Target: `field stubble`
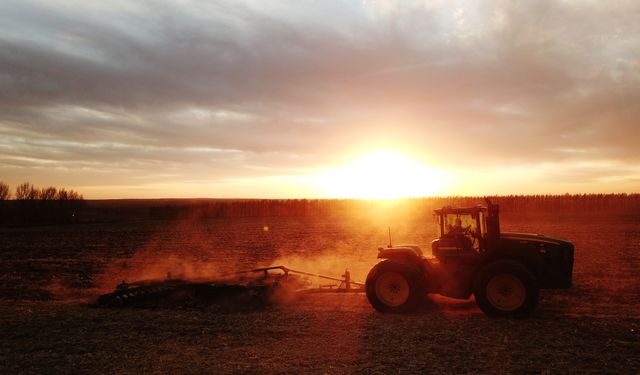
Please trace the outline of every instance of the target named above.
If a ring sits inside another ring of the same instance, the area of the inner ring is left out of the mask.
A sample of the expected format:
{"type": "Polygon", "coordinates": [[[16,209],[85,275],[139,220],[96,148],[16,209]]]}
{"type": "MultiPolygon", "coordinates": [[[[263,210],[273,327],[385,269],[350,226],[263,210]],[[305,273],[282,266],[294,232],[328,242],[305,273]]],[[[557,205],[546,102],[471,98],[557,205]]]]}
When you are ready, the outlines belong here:
{"type": "MultiPolygon", "coordinates": [[[[580,217],[551,215],[503,216],[503,230],[541,233],[573,241],[577,247],[573,289],[543,292],[540,307],[531,319],[520,321],[487,319],[472,302],[433,297],[419,313],[400,316],[375,313],[363,295],[308,295],[292,303],[257,311],[235,312],[181,309],[167,310],[120,310],[88,309],[83,303],[99,293],[112,290],[117,281],[166,276],[167,271],[192,277],[206,276],[263,265],[283,264],[292,268],[338,276],[348,266],[355,279],[363,280],[369,268],[376,263],[376,247],[387,243],[387,219],[330,219],[267,218],[154,221],[13,229],[1,229],[0,302],[2,321],[0,328],[0,372],[71,372],[104,373],[139,372],[221,373],[326,372],[332,373],[461,372],[595,372],[638,373],[640,369],[640,276],[640,221],[633,217],[584,215],[580,217]]],[[[392,221],[393,243],[417,243],[427,250],[437,228],[430,219],[392,221]]]]}

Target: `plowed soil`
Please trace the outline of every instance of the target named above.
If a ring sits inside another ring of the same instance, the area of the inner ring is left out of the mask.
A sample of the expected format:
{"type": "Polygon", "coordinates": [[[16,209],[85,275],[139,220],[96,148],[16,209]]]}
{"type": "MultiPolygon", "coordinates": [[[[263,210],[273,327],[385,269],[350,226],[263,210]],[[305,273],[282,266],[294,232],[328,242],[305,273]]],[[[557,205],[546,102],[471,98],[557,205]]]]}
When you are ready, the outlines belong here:
{"type": "MultiPolygon", "coordinates": [[[[166,221],[145,221],[8,229],[0,229],[0,373],[386,373],[640,373],[640,219],[633,215],[607,215],[586,213],[579,216],[534,215],[502,217],[502,230],[542,233],[572,241],[576,247],[573,289],[543,291],[536,314],[525,320],[490,319],[473,302],[431,296],[417,313],[405,315],[378,314],[361,294],[332,294],[310,295],[262,309],[94,309],[86,304],[121,281],[166,276],[166,271],[191,277],[206,277],[261,265],[282,264],[303,270],[337,276],[348,266],[355,279],[363,280],[369,268],[376,263],[377,246],[388,243],[385,219],[222,219],[166,221]]],[[[416,243],[428,252],[436,228],[431,218],[392,222],[393,242],[416,243]]]]}

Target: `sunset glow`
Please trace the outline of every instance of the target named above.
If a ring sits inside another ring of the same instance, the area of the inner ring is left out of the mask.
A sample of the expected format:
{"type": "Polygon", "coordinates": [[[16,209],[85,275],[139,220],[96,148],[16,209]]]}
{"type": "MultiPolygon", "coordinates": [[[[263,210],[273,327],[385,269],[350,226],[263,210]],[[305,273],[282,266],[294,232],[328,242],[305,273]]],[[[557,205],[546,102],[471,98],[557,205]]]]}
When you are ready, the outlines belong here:
{"type": "Polygon", "coordinates": [[[27,182],[40,186],[64,186],[82,193],[86,199],[121,198],[383,198],[434,195],[536,194],[640,192],[640,139],[637,124],[640,23],[636,22],[637,6],[634,2],[530,2],[319,1],[261,2],[240,0],[225,2],[100,3],[64,1],[7,0],[0,3],[0,177],[14,192],[17,185],[27,182]]]}
{"type": "Polygon", "coordinates": [[[451,178],[447,173],[423,164],[403,153],[389,150],[378,150],[358,156],[341,167],[325,170],[318,177],[318,183],[324,194],[330,197],[345,198],[380,199],[389,199],[438,195],[446,193],[444,189],[451,178]]]}

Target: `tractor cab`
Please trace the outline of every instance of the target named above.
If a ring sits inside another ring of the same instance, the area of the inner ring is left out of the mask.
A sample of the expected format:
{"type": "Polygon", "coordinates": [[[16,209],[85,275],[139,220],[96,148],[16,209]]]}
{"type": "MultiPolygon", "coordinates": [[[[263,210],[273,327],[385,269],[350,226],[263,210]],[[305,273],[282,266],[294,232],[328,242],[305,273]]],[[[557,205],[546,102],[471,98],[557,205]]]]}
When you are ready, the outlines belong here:
{"type": "Polygon", "coordinates": [[[453,257],[474,257],[486,251],[487,247],[487,243],[499,237],[498,206],[488,202],[488,206],[479,206],[463,208],[445,207],[434,210],[434,215],[437,221],[439,228],[439,238],[433,241],[432,245],[433,255],[437,258],[442,260],[453,257]]]}

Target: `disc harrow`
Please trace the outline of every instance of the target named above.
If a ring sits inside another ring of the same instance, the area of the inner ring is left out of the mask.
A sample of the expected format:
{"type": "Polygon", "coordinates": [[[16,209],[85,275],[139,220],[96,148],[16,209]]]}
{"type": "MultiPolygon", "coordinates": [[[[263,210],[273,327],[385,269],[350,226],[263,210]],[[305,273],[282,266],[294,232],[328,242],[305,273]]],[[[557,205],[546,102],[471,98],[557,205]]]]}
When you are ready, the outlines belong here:
{"type": "Polygon", "coordinates": [[[216,305],[256,308],[265,306],[272,302],[274,296],[288,295],[293,296],[306,293],[333,293],[364,292],[364,284],[351,280],[348,270],[339,278],[290,269],[284,266],[272,266],[226,274],[212,280],[173,278],[170,272],[165,280],[144,280],[132,282],[121,281],[113,292],[99,296],[92,306],[116,308],[125,307],[153,308],[190,307],[201,307],[216,305]],[[319,287],[312,287],[314,279],[330,280],[334,284],[326,284],[319,287]]]}

